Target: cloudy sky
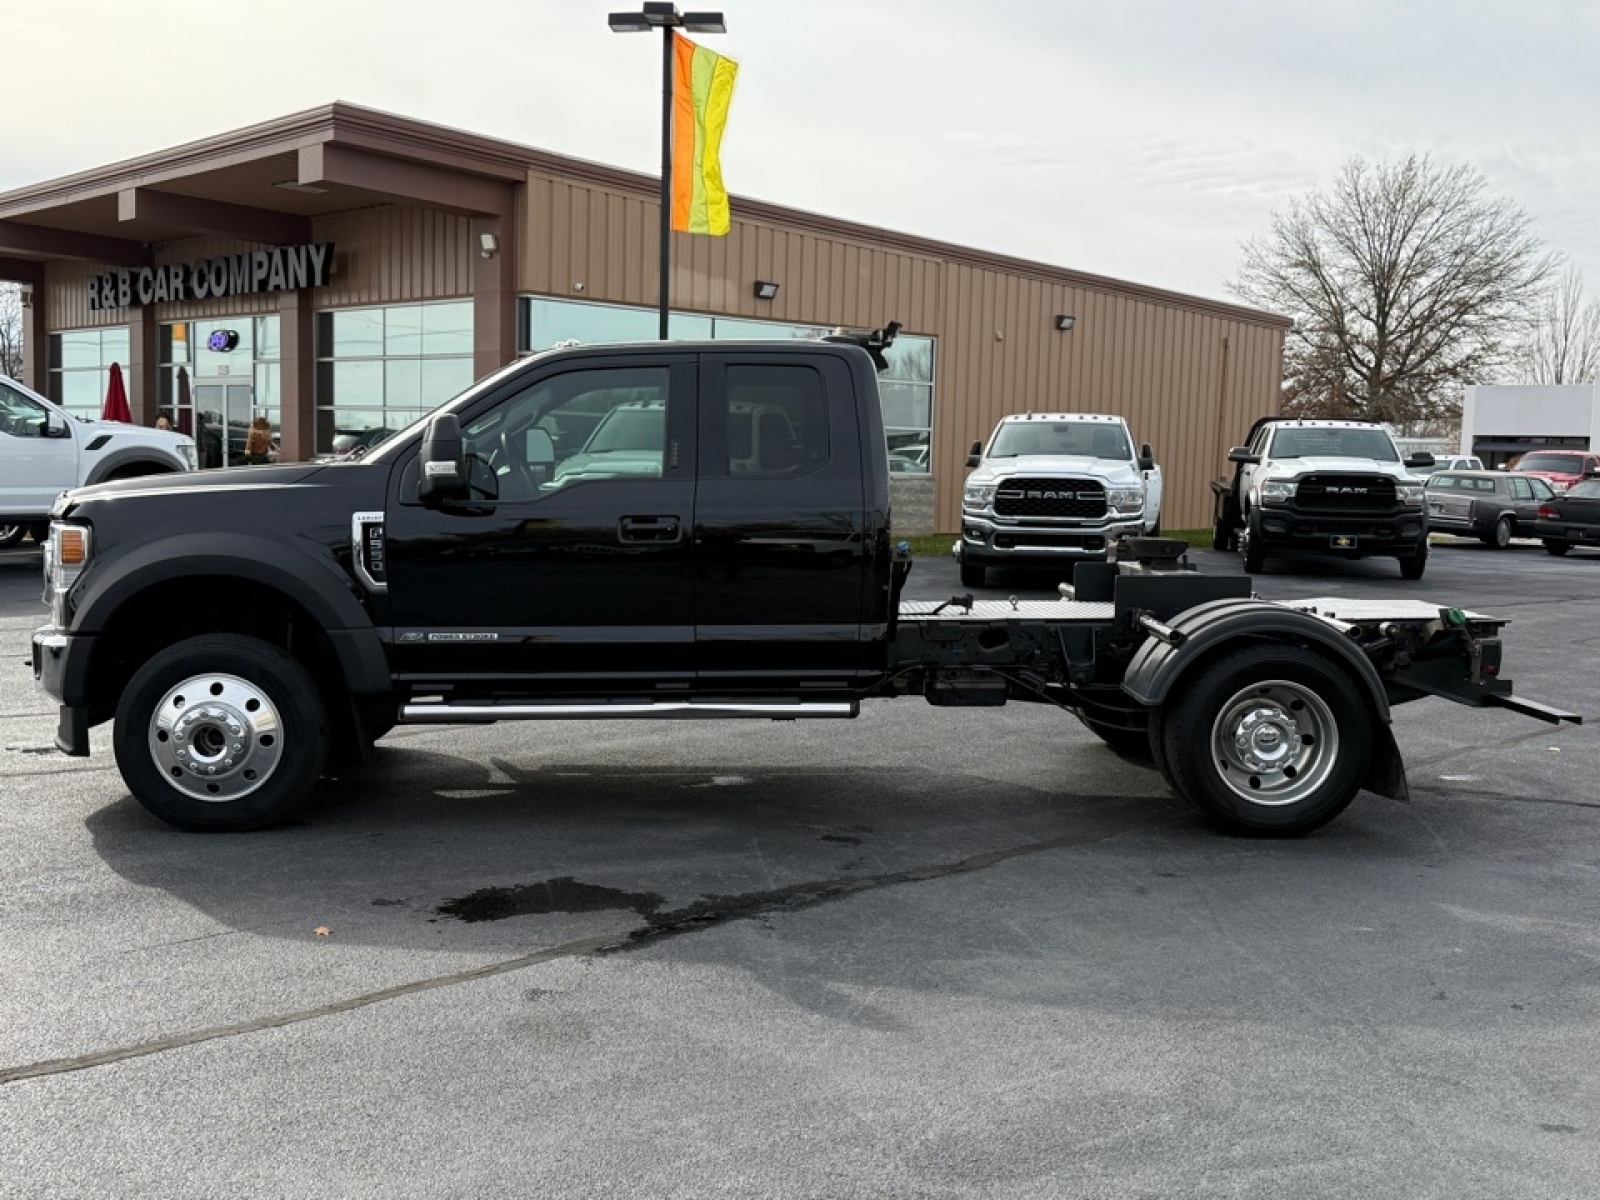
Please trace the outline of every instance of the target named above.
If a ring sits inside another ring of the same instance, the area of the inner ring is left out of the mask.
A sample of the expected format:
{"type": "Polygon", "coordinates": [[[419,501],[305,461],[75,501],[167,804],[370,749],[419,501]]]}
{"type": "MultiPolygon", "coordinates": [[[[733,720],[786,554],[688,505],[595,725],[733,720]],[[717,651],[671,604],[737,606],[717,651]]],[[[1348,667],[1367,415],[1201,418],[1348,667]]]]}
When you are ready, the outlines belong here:
{"type": "MultiPolygon", "coordinates": [[[[1474,166],[1532,217],[1537,234],[1582,270],[1591,296],[1600,285],[1600,4],[1573,0],[1006,0],[722,0],[730,32],[701,39],[742,65],[723,158],[733,193],[1155,286],[1226,299],[1242,239],[1259,233],[1292,196],[1329,185],[1348,157],[1393,158],[1416,152],[1474,166]]],[[[602,163],[653,173],[659,161],[659,45],[654,37],[610,34],[606,12],[640,6],[623,0],[251,0],[247,5],[175,0],[53,0],[6,14],[9,123],[0,151],[0,191],[19,187],[340,99],[602,163]]]]}

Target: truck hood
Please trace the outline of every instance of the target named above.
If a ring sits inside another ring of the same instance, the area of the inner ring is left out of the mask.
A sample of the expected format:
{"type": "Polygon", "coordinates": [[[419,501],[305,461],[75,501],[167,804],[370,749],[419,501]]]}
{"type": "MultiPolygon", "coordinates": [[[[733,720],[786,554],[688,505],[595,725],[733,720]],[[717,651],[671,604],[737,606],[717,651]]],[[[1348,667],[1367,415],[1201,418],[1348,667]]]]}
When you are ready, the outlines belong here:
{"type": "Polygon", "coordinates": [[[223,492],[231,495],[243,492],[299,484],[327,468],[321,464],[297,463],[267,466],[253,466],[217,470],[155,475],[102,483],[70,490],[57,502],[55,515],[61,515],[69,508],[95,501],[135,496],[153,496],[223,492]]]}
{"type": "Polygon", "coordinates": [[[1423,480],[1414,478],[1402,464],[1398,462],[1346,457],[1312,457],[1306,457],[1263,460],[1261,478],[1290,478],[1308,474],[1334,473],[1351,474],[1381,474],[1400,480],[1419,483],[1423,480]]]}
{"type": "Polygon", "coordinates": [[[129,447],[140,446],[159,448],[174,457],[179,457],[178,448],[184,445],[194,445],[194,440],[191,436],[174,431],[154,429],[137,425],[79,417],[74,417],[74,433],[83,444],[87,445],[99,439],[106,439],[101,445],[129,447]]]}
{"type": "Polygon", "coordinates": [[[1090,476],[1114,485],[1135,486],[1141,482],[1141,476],[1132,462],[1123,460],[1103,460],[1088,456],[1024,455],[1008,458],[984,459],[968,478],[968,484],[988,483],[1000,478],[1019,476],[1046,477],[1090,476]]]}

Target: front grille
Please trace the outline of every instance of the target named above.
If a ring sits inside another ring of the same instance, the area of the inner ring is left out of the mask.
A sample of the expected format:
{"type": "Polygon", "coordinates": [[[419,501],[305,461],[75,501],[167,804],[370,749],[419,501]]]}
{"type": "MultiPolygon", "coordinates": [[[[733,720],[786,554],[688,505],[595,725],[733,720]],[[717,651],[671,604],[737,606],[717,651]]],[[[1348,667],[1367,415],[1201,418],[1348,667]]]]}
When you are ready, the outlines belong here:
{"type": "Polygon", "coordinates": [[[1310,511],[1347,512],[1385,512],[1393,510],[1397,504],[1394,480],[1386,476],[1344,475],[1312,476],[1303,479],[1296,488],[1295,501],[1299,508],[1310,511]]]}
{"type": "Polygon", "coordinates": [[[1098,481],[1090,479],[1056,478],[1018,478],[998,484],[993,508],[997,516],[1032,519],[1036,517],[1093,520],[1104,518],[1107,511],[1105,489],[1098,481]]]}

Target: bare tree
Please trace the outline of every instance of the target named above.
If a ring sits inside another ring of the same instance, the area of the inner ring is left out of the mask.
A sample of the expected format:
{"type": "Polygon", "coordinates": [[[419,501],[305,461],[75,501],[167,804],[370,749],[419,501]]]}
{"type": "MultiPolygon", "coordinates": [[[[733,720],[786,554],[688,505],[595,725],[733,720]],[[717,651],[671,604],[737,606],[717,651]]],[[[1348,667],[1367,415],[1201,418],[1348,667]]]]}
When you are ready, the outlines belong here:
{"type": "Polygon", "coordinates": [[[20,376],[22,369],[22,341],[24,325],[20,291],[14,284],[0,284],[0,374],[14,379],[20,376]]]}
{"type": "Polygon", "coordinates": [[[1435,420],[1458,411],[1462,386],[1492,377],[1523,333],[1534,298],[1555,269],[1556,259],[1532,234],[1530,218],[1508,200],[1488,197],[1483,177],[1468,166],[1443,167],[1413,155],[1401,162],[1372,165],[1357,157],[1344,165],[1330,194],[1313,192],[1292,201],[1286,214],[1274,214],[1269,235],[1243,243],[1241,269],[1229,289],[1246,302],[1290,316],[1296,323],[1285,344],[1285,411],[1403,423],[1435,420]]]}
{"type": "Polygon", "coordinates": [[[1569,265],[1556,284],[1545,293],[1535,308],[1533,327],[1515,350],[1512,364],[1518,374],[1515,382],[1552,385],[1594,383],[1600,378],[1600,300],[1585,300],[1582,273],[1569,265]]]}

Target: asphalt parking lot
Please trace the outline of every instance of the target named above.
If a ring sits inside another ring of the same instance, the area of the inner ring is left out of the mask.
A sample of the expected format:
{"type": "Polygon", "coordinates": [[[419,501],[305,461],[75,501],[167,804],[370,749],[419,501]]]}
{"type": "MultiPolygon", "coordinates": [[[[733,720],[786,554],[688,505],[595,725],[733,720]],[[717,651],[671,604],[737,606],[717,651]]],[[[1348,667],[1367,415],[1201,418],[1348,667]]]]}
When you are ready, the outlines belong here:
{"type": "MultiPolygon", "coordinates": [[[[1225,838],[1063,715],[1032,706],[946,711],[908,700],[868,704],[854,723],[603,722],[396,730],[369,776],[329,781],[302,821],[257,835],[180,835],[148,818],[121,786],[103,729],[88,760],[52,752],[54,716],[24,663],[39,609],[38,554],[0,551],[0,1196],[393,1196],[1574,1197],[1594,1195],[1600,1167],[1600,733],[1427,700],[1395,710],[1414,797],[1405,805],[1366,795],[1317,835],[1291,842],[1225,838]]],[[[1600,716],[1600,552],[1553,558],[1531,543],[1499,552],[1465,542],[1435,547],[1425,580],[1406,584],[1392,562],[1278,564],[1257,583],[1265,597],[1400,595],[1507,615],[1506,672],[1529,697],[1600,716]]],[[[940,599],[960,591],[953,562],[918,561],[909,598],[940,599]]],[[[987,595],[1050,596],[1052,576],[1000,577],[987,595]]],[[[1237,572],[1234,557],[1194,551],[1202,570],[1237,572]]]]}

